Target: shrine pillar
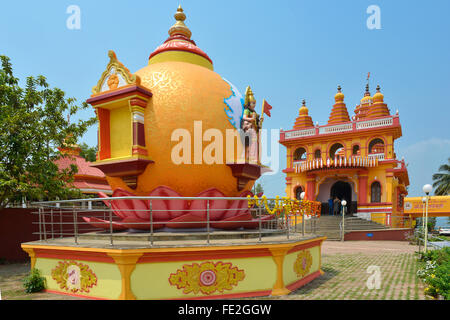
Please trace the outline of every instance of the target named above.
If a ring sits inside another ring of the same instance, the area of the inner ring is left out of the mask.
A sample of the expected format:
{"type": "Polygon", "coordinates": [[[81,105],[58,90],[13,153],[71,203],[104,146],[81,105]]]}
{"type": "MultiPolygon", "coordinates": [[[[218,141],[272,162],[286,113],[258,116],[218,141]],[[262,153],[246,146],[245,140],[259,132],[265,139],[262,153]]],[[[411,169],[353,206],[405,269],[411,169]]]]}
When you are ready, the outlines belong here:
{"type": "Polygon", "coordinates": [[[367,191],[368,177],[368,173],[365,169],[365,171],[359,171],[358,174],[358,204],[365,204],[368,202],[367,199],[367,191]]]}
{"type": "Polygon", "coordinates": [[[315,200],[315,193],[316,179],[316,175],[314,174],[310,174],[312,175],[307,175],[307,179],[305,195],[305,199],[313,201],[315,200]]]}

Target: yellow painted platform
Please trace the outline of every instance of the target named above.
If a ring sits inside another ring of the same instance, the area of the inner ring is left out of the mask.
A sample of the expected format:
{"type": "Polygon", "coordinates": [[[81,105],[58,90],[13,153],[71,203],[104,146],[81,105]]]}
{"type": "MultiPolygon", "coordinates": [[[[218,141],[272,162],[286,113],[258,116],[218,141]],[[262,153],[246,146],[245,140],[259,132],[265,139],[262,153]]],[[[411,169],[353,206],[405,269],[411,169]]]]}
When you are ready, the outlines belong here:
{"type": "Polygon", "coordinates": [[[277,295],[284,295],[300,287],[321,275],[321,244],[327,238],[313,235],[302,237],[298,234],[291,234],[289,239],[284,236],[264,237],[260,243],[257,239],[216,240],[208,245],[203,241],[162,242],[149,248],[148,242],[124,241],[115,241],[113,248],[104,240],[87,240],[76,245],[72,238],[67,238],[23,243],[22,247],[31,257],[31,266],[40,270],[46,279],[48,292],[73,295],[99,299],[211,299],[277,295]]]}

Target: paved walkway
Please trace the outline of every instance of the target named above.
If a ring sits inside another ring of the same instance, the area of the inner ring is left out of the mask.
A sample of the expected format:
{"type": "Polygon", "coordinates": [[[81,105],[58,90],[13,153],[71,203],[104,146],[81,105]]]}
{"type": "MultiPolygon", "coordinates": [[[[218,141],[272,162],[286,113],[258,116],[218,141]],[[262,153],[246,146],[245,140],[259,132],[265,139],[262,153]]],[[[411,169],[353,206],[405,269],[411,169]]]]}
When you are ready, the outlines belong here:
{"type": "Polygon", "coordinates": [[[280,297],[278,299],[325,300],[420,300],[426,299],[423,293],[424,287],[416,275],[418,264],[414,252],[418,251],[418,247],[402,241],[349,241],[345,242],[333,241],[325,241],[322,250],[322,269],[325,274],[289,295],[280,297]],[[369,289],[367,283],[369,277],[374,277],[374,271],[367,273],[369,266],[379,267],[380,275],[380,288],[369,289]]]}
{"type": "MultiPolygon", "coordinates": [[[[343,300],[368,299],[396,300],[425,299],[423,292],[424,287],[416,277],[417,261],[414,252],[418,251],[418,247],[410,245],[406,242],[394,241],[349,241],[345,242],[333,241],[324,241],[322,249],[322,270],[326,273],[305,286],[286,296],[257,298],[262,299],[305,300],[309,299],[320,300],[328,300],[332,299],[343,300]],[[372,274],[366,272],[369,266],[378,266],[380,273],[380,289],[369,289],[366,282],[372,274]]],[[[0,285],[3,295],[3,299],[31,299],[35,300],[50,299],[81,299],[79,298],[43,293],[28,295],[23,292],[22,280],[29,272],[29,263],[19,265],[8,265],[0,266],[0,285]]]]}

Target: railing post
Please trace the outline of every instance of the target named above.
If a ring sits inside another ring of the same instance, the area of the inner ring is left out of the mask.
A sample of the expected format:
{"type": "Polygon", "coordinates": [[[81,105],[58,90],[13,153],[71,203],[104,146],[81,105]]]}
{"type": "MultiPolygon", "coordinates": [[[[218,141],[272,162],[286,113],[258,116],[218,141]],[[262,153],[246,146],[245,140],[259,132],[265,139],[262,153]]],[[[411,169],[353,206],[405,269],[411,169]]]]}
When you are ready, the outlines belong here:
{"type": "Polygon", "coordinates": [[[39,233],[40,241],[42,241],[42,212],[41,214],[42,209],[43,208],[39,207],[39,233]]]}
{"type": "Polygon", "coordinates": [[[75,244],[78,244],[78,232],[77,217],[77,213],[75,209],[75,203],[73,206],[73,211],[74,227],[74,236],[75,244]]]}
{"type": "Polygon", "coordinates": [[[45,241],[47,242],[46,228],[45,215],[45,209],[43,209],[43,216],[42,214],[43,221],[42,219],[43,223],[43,236],[45,241]]]}
{"type": "Polygon", "coordinates": [[[207,243],[209,246],[210,242],[210,207],[209,198],[207,201],[207,243]]]}
{"type": "Polygon", "coordinates": [[[109,215],[110,231],[110,246],[113,246],[113,234],[112,217],[112,212],[111,203],[108,204],[110,204],[109,209],[110,207],[109,211],[109,215]]]}
{"type": "Polygon", "coordinates": [[[304,209],[300,211],[302,211],[302,237],[304,237],[305,233],[305,214],[304,209]]]}
{"type": "Polygon", "coordinates": [[[289,240],[290,223],[290,217],[287,213],[285,209],[284,215],[285,214],[286,225],[287,231],[287,240],[289,240]]]}
{"type": "Polygon", "coordinates": [[[295,224],[294,228],[294,232],[297,233],[297,218],[298,212],[295,212],[295,219],[294,217],[295,221],[294,219],[295,224]]]}
{"type": "Polygon", "coordinates": [[[54,238],[54,226],[53,213],[53,209],[51,209],[51,236],[53,241],[54,238]]]}
{"type": "Polygon", "coordinates": [[[151,246],[153,246],[153,240],[154,242],[153,235],[153,221],[152,204],[152,200],[150,200],[150,234],[151,232],[150,236],[151,246]]]}
{"type": "Polygon", "coordinates": [[[259,242],[263,241],[262,240],[261,237],[262,239],[262,219],[261,215],[262,213],[262,209],[261,205],[258,209],[259,215],[259,242]]]}
{"type": "Polygon", "coordinates": [[[62,212],[61,208],[59,209],[60,213],[60,238],[63,238],[63,225],[62,212]]]}

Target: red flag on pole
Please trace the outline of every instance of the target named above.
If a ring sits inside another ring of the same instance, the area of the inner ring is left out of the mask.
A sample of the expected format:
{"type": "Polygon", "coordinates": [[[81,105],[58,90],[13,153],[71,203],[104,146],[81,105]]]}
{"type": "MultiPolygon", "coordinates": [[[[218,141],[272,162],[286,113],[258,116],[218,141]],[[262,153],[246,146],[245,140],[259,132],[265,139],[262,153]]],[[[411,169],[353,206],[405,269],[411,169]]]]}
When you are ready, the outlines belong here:
{"type": "Polygon", "coordinates": [[[263,101],[263,111],[266,115],[267,113],[267,116],[271,117],[271,115],[270,111],[272,108],[273,107],[264,100],[263,101]]]}

